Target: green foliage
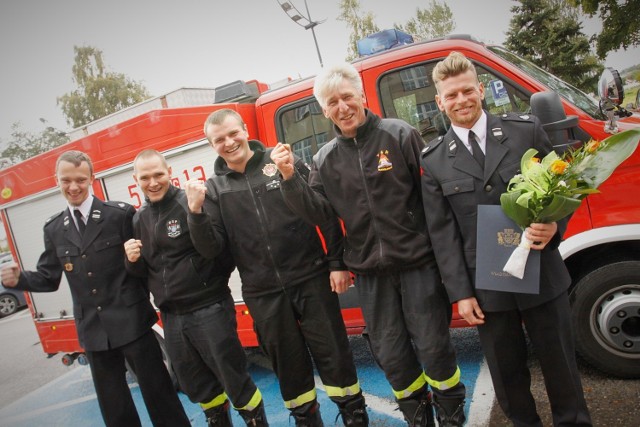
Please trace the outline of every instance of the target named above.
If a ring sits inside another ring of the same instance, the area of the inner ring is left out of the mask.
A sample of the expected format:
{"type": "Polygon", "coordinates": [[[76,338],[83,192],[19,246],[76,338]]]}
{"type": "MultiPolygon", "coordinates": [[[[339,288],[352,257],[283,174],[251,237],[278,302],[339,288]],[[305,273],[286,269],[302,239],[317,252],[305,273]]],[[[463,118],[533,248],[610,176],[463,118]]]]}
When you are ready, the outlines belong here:
{"type": "Polygon", "coordinates": [[[75,63],[72,69],[73,75],[72,80],[78,87],[71,92],[57,98],[58,103],[61,107],[69,125],[75,128],[80,127],[86,124],[149,98],[149,94],[143,85],[128,78],[124,74],[108,72],[103,60],[102,51],[93,47],[82,47],[74,46],[75,58],[75,63]]]}
{"type": "Polygon", "coordinates": [[[434,38],[442,37],[452,32],[456,25],[451,10],[445,1],[441,4],[435,0],[431,0],[429,7],[425,9],[416,8],[416,17],[409,19],[405,25],[395,24],[395,28],[410,34],[417,40],[426,40],[434,38]]]}
{"type": "MultiPolygon", "coordinates": [[[[451,32],[455,27],[452,13],[446,2],[441,3],[435,0],[431,0],[430,4],[426,9],[416,8],[416,16],[408,20],[406,24],[394,24],[395,28],[413,35],[416,40],[441,37],[451,32]]],[[[380,31],[374,20],[374,15],[370,12],[363,12],[359,0],[340,0],[340,7],[341,13],[337,19],[346,23],[347,27],[351,29],[347,60],[352,60],[358,57],[357,50],[357,41],[369,35],[380,31]]]]}
{"type": "Polygon", "coordinates": [[[592,92],[597,84],[603,65],[591,51],[589,40],[582,30],[582,25],[579,20],[577,10],[565,2],[556,0],[519,0],[520,5],[515,5],[510,9],[513,14],[507,34],[505,46],[514,52],[521,55],[555,75],[570,83],[586,92],[592,92]]]}
{"type": "Polygon", "coordinates": [[[598,14],[602,22],[602,30],[596,37],[596,51],[598,56],[603,60],[609,52],[622,48],[626,50],[630,46],[636,46],[640,45],[640,0],[628,0],[623,2],[616,0],[570,0],[576,6],[580,6],[585,13],[591,16],[598,14]]]}
{"type": "MultiPolygon", "coordinates": [[[[0,155],[7,164],[3,165],[4,166],[15,164],[49,150],[70,141],[66,133],[51,126],[46,126],[42,132],[37,134],[25,131],[21,129],[20,123],[13,123],[12,128],[11,137],[6,146],[0,155]]],[[[46,120],[40,119],[43,124],[46,124],[46,120]]]]}
{"type": "Polygon", "coordinates": [[[362,12],[359,0],[341,0],[340,5],[340,14],[336,20],[344,21],[351,30],[349,40],[349,44],[347,60],[352,60],[358,57],[357,50],[357,41],[365,37],[370,34],[380,31],[374,21],[374,15],[370,12],[362,12]]]}

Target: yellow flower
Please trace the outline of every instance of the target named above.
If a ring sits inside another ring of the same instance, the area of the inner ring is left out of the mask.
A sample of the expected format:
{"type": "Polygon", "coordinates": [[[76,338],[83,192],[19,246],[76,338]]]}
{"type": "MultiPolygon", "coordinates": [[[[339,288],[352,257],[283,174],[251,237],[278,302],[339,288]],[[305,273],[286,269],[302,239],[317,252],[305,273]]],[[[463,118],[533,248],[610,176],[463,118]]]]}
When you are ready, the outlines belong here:
{"type": "Polygon", "coordinates": [[[568,165],[569,165],[568,162],[559,159],[553,161],[549,167],[550,172],[551,172],[556,175],[560,175],[564,173],[568,165]]]}
{"type": "Polygon", "coordinates": [[[598,148],[600,144],[600,141],[594,140],[590,140],[587,144],[585,150],[589,153],[594,153],[598,148]]]}

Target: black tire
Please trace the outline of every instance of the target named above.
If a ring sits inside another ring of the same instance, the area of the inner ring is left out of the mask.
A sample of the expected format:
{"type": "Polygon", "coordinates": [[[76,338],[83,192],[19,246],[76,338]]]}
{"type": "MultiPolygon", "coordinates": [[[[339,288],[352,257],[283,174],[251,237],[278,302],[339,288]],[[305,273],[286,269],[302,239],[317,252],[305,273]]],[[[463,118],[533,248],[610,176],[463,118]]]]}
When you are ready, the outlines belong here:
{"type": "Polygon", "coordinates": [[[624,261],[603,266],[585,275],[576,285],[572,291],[570,297],[572,308],[571,316],[576,338],[576,347],[578,352],[586,361],[603,372],[622,378],[640,378],[640,261],[624,261]]]}
{"type": "Polygon", "coordinates": [[[13,314],[18,310],[19,304],[18,298],[11,294],[5,294],[0,297],[0,317],[4,317],[13,314]]]}

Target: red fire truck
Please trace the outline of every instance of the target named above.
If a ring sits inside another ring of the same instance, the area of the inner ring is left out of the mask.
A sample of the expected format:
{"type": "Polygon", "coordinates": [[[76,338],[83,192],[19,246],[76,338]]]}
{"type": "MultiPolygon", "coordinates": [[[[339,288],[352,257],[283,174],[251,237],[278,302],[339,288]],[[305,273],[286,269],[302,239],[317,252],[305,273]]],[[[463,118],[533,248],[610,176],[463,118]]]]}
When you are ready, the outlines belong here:
{"type": "MultiPolygon", "coordinates": [[[[75,149],[85,151],[93,158],[96,176],[93,193],[100,198],[125,201],[139,207],[144,200],[132,177],[132,160],[141,149],[154,148],[164,153],[173,169],[175,185],[179,186],[192,177],[207,178],[212,172],[215,153],[208,145],[202,131],[204,120],[211,111],[222,108],[236,109],[245,120],[251,137],[273,147],[278,141],[291,144],[295,153],[309,162],[316,151],[333,137],[333,128],[312,95],[313,78],[306,78],[276,88],[254,81],[238,81],[213,89],[181,89],[116,113],[70,133],[71,142],[16,165],[0,171],[0,211],[13,255],[23,269],[33,269],[43,248],[42,227],[46,218],[65,207],[65,201],[57,192],[53,171],[56,158],[64,150],[75,149]]],[[[560,148],[594,139],[602,140],[612,132],[640,126],[640,118],[621,109],[622,86],[617,72],[607,70],[600,82],[600,102],[499,46],[485,45],[468,36],[461,35],[402,46],[362,58],[353,62],[363,79],[368,108],[384,117],[397,117],[413,124],[427,141],[447,131],[448,121],[435,104],[435,89],[430,78],[432,67],[452,50],[461,51],[475,63],[479,78],[486,87],[485,109],[494,113],[516,111],[540,116],[553,142],[560,148]]],[[[620,377],[640,377],[640,198],[632,195],[640,191],[640,152],[635,152],[601,188],[601,193],[589,196],[571,219],[561,250],[573,279],[570,295],[578,350],[584,358],[601,370],[620,377]]],[[[28,302],[45,353],[68,352],[67,363],[82,353],[75,331],[70,293],[64,282],[57,293],[45,294],[28,294],[28,302]]],[[[244,346],[257,346],[250,314],[240,298],[238,277],[234,274],[231,285],[236,299],[239,334],[244,346]]],[[[340,297],[348,333],[361,333],[365,326],[353,290],[340,297]]],[[[453,326],[466,326],[454,309],[453,326]]],[[[162,337],[161,325],[156,325],[158,336],[162,337]]]]}

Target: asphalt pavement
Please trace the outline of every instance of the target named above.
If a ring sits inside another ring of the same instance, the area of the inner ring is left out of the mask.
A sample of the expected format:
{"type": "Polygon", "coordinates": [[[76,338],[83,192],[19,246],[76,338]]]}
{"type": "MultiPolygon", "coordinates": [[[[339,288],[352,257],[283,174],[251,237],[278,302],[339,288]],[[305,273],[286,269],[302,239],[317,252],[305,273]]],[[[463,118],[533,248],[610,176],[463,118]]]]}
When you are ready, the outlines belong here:
{"type": "MultiPolygon", "coordinates": [[[[49,357],[42,352],[28,310],[0,320],[0,427],[28,427],[42,425],[57,427],[68,426],[102,426],[89,369],[81,366],[64,367],[60,361],[60,355],[49,357]]],[[[595,426],[632,427],[640,426],[640,380],[626,380],[616,379],[595,370],[579,360],[585,393],[595,426]]],[[[492,386],[482,357],[476,330],[469,328],[451,330],[461,367],[463,379],[469,388],[466,409],[469,420],[466,426],[481,427],[511,426],[494,400],[492,386]]],[[[371,416],[371,427],[392,427],[406,425],[396,408],[388,385],[383,375],[373,361],[365,341],[360,337],[352,337],[351,341],[362,387],[366,394],[371,416]]],[[[277,380],[269,368],[267,360],[256,350],[248,350],[251,372],[263,392],[271,425],[275,427],[291,425],[286,411],[282,406],[277,380]]],[[[531,352],[532,387],[544,426],[552,426],[551,418],[541,374],[535,355],[531,352]]],[[[326,426],[336,425],[337,410],[324,393],[318,379],[318,394],[326,426]]],[[[181,400],[194,426],[205,426],[201,410],[181,394],[181,400]]],[[[151,426],[136,383],[131,382],[130,387],[145,426],[151,426]]],[[[238,426],[244,423],[234,414],[234,424],[238,426]]]]}

